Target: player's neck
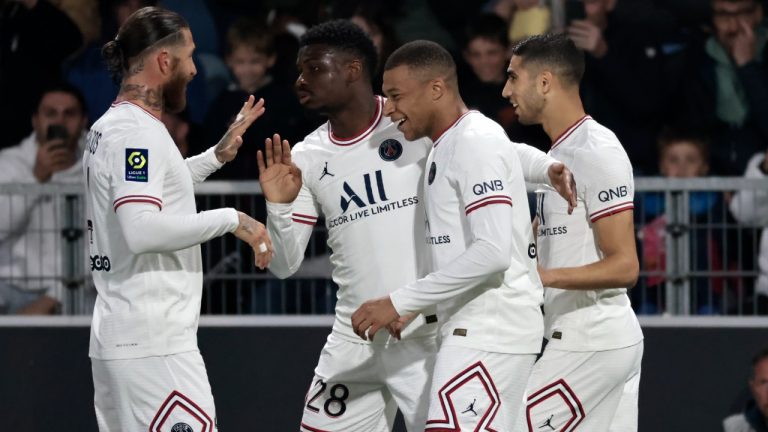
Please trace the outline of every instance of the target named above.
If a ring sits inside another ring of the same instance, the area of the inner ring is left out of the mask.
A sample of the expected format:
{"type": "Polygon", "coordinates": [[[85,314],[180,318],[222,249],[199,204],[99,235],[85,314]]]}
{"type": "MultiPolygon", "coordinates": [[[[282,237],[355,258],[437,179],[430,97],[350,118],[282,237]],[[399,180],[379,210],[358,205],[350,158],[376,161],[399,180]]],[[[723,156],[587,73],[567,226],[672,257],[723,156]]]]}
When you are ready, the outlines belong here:
{"type": "Polygon", "coordinates": [[[455,103],[449,104],[446,108],[437,110],[435,113],[435,117],[430,132],[430,139],[434,142],[446,131],[452,126],[453,126],[460,117],[468,111],[468,109],[464,103],[460,99],[455,103]]]}
{"type": "Polygon", "coordinates": [[[582,104],[580,98],[576,97],[563,98],[561,103],[549,105],[542,121],[542,127],[549,137],[553,144],[570,128],[586,115],[582,104]]]}
{"type": "Polygon", "coordinates": [[[161,118],[164,104],[162,86],[158,85],[154,86],[137,82],[124,81],[120,87],[116,102],[128,101],[138,105],[152,114],[157,118],[161,118]]]}
{"type": "Polygon", "coordinates": [[[378,104],[378,100],[374,95],[370,94],[363,97],[354,98],[342,108],[331,113],[328,116],[332,132],[334,136],[341,139],[355,137],[368,128],[371,124],[373,119],[377,114],[378,104]]]}

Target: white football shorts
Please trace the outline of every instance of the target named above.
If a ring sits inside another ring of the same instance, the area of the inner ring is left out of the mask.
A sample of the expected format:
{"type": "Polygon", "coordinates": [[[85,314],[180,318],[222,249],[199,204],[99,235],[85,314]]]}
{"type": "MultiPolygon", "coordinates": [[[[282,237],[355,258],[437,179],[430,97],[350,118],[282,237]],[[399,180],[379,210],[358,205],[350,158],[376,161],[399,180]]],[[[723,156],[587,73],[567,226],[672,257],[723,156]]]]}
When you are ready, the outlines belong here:
{"type": "Polygon", "coordinates": [[[458,346],[442,346],[438,352],[431,390],[429,394],[430,401],[428,420],[424,431],[511,431],[523,407],[523,398],[527,381],[536,357],[534,354],[511,354],[487,352],[458,346]]]}
{"type": "Polygon", "coordinates": [[[217,432],[215,407],[208,378],[202,357],[198,351],[163,356],[120,360],[91,359],[95,393],[94,402],[99,432],[149,431],[154,432],[217,432]]]}
{"type": "Polygon", "coordinates": [[[517,432],[543,432],[550,431],[566,432],[577,431],[600,432],[636,432],[638,420],[638,401],[643,342],[620,349],[595,352],[579,352],[545,349],[544,354],[534,366],[527,388],[527,406],[517,432]]]}
{"type": "Polygon", "coordinates": [[[300,427],[301,432],[384,432],[391,431],[398,407],[402,413],[409,432],[422,431],[426,420],[427,400],[425,396],[429,388],[436,350],[436,341],[432,338],[408,339],[384,345],[351,342],[332,333],[325,344],[304,402],[303,416],[300,427]]]}

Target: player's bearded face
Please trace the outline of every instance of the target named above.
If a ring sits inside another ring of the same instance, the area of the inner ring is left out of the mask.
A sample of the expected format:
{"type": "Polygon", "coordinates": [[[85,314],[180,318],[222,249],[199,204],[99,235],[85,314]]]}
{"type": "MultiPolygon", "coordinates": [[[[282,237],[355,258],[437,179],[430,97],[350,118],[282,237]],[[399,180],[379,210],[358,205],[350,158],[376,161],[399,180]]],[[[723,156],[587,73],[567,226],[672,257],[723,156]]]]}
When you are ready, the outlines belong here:
{"type": "Polygon", "coordinates": [[[187,85],[191,79],[188,75],[183,73],[183,68],[179,67],[180,62],[176,61],[176,65],[174,67],[174,74],[164,86],[163,89],[164,105],[164,110],[171,113],[177,113],[183,111],[186,105],[186,89],[187,85]]]}
{"type": "Polygon", "coordinates": [[[539,123],[539,119],[544,108],[544,100],[542,96],[538,94],[535,83],[531,82],[530,85],[526,86],[518,99],[518,108],[517,112],[520,123],[525,124],[535,124],[539,123]]]}

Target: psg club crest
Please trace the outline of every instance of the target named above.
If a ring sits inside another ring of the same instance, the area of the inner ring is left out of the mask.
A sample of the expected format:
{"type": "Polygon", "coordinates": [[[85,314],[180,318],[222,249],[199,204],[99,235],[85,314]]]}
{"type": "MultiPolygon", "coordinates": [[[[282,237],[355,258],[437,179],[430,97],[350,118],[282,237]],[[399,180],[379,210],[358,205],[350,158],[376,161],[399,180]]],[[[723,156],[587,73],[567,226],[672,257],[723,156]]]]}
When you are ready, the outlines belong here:
{"type": "Polygon", "coordinates": [[[432,162],[428,175],[428,183],[430,186],[433,182],[435,178],[436,172],[436,166],[435,162],[432,162]]]}
{"type": "Polygon", "coordinates": [[[402,144],[398,141],[394,139],[387,139],[380,144],[379,150],[379,154],[382,159],[386,161],[393,161],[397,159],[402,155],[403,149],[402,144]]]}
{"type": "Polygon", "coordinates": [[[177,423],[172,427],[171,431],[174,432],[194,432],[192,428],[192,427],[185,423],[177,423]]]}

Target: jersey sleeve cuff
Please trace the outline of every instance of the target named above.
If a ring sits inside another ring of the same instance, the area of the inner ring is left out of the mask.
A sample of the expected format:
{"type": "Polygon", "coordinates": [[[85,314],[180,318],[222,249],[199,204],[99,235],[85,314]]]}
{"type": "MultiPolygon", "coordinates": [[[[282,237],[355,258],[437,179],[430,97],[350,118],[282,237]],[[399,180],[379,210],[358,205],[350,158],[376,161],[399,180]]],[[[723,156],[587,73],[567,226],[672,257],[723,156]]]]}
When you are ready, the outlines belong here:
{"type": "Polygon", "coordinates": [[[211,165],[218,169],[225,165],[226,162],[222,162],[217,158],[215,153],[216,145],[215,145],[211,147],[206,151],[206,158],[211,165]]]}
{"type": "Polygon", "coordinates": [[[227,228],[228,232],[234,232],[238,228],[239,224],[239,215],[237,210],[233,208],[226,208],[227,212],[226,216],[228,220],[227,222],[228,224],[227,228]]]}
{"type": "Polygon", "coordinates": [[[398,315],[402,316],[408,314],[410,311],[406,307],[406,299],[402,288],[397,290],[396,290],[389,295],[391,301],[398,315]]]}
{"type": "Polygon", "coordinates": [[[634,207],[633,201],[621,203],[596,211],[590,215],[590,221],[593,223],[600,219],[628,210],[632,210],[634,207]]]}

